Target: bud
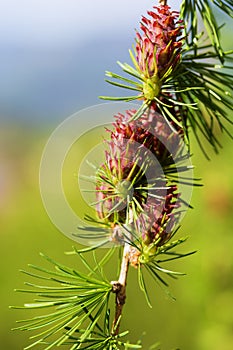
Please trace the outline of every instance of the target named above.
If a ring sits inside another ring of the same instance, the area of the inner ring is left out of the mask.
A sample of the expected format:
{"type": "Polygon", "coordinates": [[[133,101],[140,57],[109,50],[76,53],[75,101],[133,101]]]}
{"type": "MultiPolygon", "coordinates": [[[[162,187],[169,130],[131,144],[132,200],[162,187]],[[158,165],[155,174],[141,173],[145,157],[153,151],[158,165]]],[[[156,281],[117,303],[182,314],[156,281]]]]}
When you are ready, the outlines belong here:
{"type": "Polygon", "coordinates": [[[150,18],[142,17],[142,22],[140,27],[143,33],[136,32],[136,59],[144,80],[144,95],[147,100],[153,100],[153,98],[159,95],[162,82],[164,76],[170,69],[171,73],[176,67],[180,60],[180,54],[182,43],[181,39],[179,39],[182,33],[183,26],[181,25],[181,21],[177,20],[179,13],[175,11],[170,11],[170,7],[166,5],[154,6],[155,11],[149,11],[147,12],[150,18]]]}
{"type": "Polygon", "coordinates": [[[179,149],[181,139],[178,133],[171,129],[170,125],[166,122],[162,116],[157,113],[152,108],[146,112],[136,121],[131,119],[136,110],[127,110],[125,114],[119,114],[115,116],[115,121],[113,124],[113,130],[108,130],[110,134],[110,141],[106,141],[109,148],[105,155],[106,161],[98,170],[96,187],[97,205],[96,209],[98,217],[113,228],[119,225],[130,225],[130,228],[145,246],[149,246],[157,241],[159,246],[165,243],[170,237],[171,232],[177,221],[177,217],[174,212],[179,206],[177,187],[176,185],[169,185],[164,170],[174,165],[174,158],[179,149]]]}

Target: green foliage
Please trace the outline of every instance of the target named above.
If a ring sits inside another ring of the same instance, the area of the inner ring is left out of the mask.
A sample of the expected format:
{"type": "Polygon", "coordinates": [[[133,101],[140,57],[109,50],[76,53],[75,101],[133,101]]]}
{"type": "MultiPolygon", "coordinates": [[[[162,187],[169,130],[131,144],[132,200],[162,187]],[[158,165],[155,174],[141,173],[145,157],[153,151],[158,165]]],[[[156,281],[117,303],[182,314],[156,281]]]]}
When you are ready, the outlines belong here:
{"type": "MultiPolygon", "coordinates": [[[[117,79],[126,82],[127,84],[123,84],[113,81],[107,79],[106,81],[111,84],[119,87],[140,92],[134,96],[120,97],[116,97],[100,96],[101,100],[102,99],[113,101],[120,101],[122,100],[128,102],[135,100],[140,100],[145,99],[142,105],[132,119],[137,120],[146,110],[150,105],[152,101],[156,102],[159,109],[162,114],[167,116],[177,125],[182,128],[182,124],[170,113],[169,108],[171,108],[175,105],[182,105],[182,102],[173,99],[172,96],[167,97],[168,89],[170,93],[171,83],[170,84],[171,78],[174,74],[174,71],[171,66],[163,76],[160,82],[161,86],[159,96],[155,96],[154,95],[152,99],[148,99],[144,94],[144,89],[145,79],[142,75],[139,67],[131,51],[130,50],[130,55],[134,65],[133,67],[126,63],[117,62],[124,72],[131,76],[130,79],[111,72],[106,72],[106,75],[114,79],[117,79]],[[136,78],[136,81],[131,78],[136,78]]],[[[190,104],[189,107],[194,107],[195,104],[190,104]]],[[[151,84],[151,90],[153,87],[151,84]]],[[[188,89],[193,89],[192,87],[188,89]]]]}
{"type": "MultiPolygon", "coordinates": [[[[67,345],[70,350],[81,349],[111,350],[118,349],[142,349],[141,340],[136,345],[122,339],[128,335],[128,331],[115,334],[111,328],[111,321],[109,303],[110,294],[112,294],[112,284],[108,282],[103,272],[103,267],[119,249],[111,248],[98,262],[94,251],[93,255],[95,266],[91,266],[89,261],[83,256],[83,250],[78,250],[74,248],[73,252],[67,253],[76,255],[88,272],[84,273],[74,269],[69,268],[54,261],[45,255],[41,254],[54,268],[52,271],[45,268],[33,265],[28,266],[37,273],[21,270],[26,275],[41,281],[46,281],[46,283],[38,284],[26,282],[25,285],[32,289],[17,289],[16,291],[35,295],[35,299],[31,303],[27,303],[22,307],[11,307],[16,309],[37,310],[48,310],[47,313],[40,314],[28,319],[18,321],[21,325],[13,329],[15,330],[36,332],[30,338],[33,342],[28,346],[24,350],[30,349],[39,345],[44,345],[43,350],[48,350],[56,346],[67,345]]],[[[159,264],[172,260],[187,256],[195,252],[185,254],[173,252],[173,248],[185,241],[181,239],[165,245],[158,248],[155,254],[149,254],[147,251],[147,259],[144,252],[142,251],[140,267],[138,269],[138,279],[140,288],[144,293],[150,307],[151,306],[142,271],[143,265],[156,282],[162,282],[165,286],[169,286],[158,273],[164,273],[170,276],[175,277],[183,274],[162,268],[159,264]],[[162,254],[170,257],[161,261],[156,258],[162,254]]],[[[151,349],[157,348],[158,344],[155,344],[151,349]]],[[[136,246],[133,242],[131,246],[136,246]]]]}
{"type": "Polygon", "coordinates": [[[127,331],[115,334],[111,328],[111,321],[109,305],[110,294],[112,291],[112,285],[106,279],[102,271],[103,267],[117,250],[113,248],[107,251],[98,263],[94,251],[93,255],[95,266],[92,267],[81,251],[75,250],[67,254],[73,254],[80,258],[81,263],[86,269],[88,273],[82,273],[77,270],[69,268],[54,261],[41,253],[41,256],[54,266],[54,270],[50,270],[34,265],[29,265],[29,267],[43,274],[21,271],[28,276],[47,282],[44,284],[24,283],[33,289],[17,289],[16,291],[35,295],[36,297],[32,303],[27,303],[22,307],[11,307],[16,309],[31,310],[35,309],[40,310],[49,310],[46,314],[42,314],[29,319],[17,321],[23,325],[21,325],[13,329],[38,333],[30,337],[31,340],[38,339],[23,349],[30,349],[36,346],[43,345],[43,349],[46,350],[63,345],[69,346],[69,350],[81,349],[104,350],[115,350],[142,349],[141,340],[134,344],[123,340],[130,333],[127,331]]]}
{"type": "MultiPolygon", "coordinates": [[[[196,251],[185,253],[180,253],[175,251],[176,247],[184,243],[188,238],[182,238],[177,240],[167,243],[161,246],[156,245],[160,242],[155,242],[145,249],[142,245],[142,253],[139,259],[140,263],[138,270],[138,281],[140,288],[144,294],[148,304],[150,308],[151,306],[150,297],[146,285],[144,275],[146,270],[155,282],[161,286],[164,290],[172,299],[176,299],[171,294],[168,288],[169,285],[163,276],[164,274],[176,280],[179,276],[186,275],[181,272],[173,271],[162,266],[165,263],[186,257],[196,253],[196,251]]],[[[172,235],[171,238],[177,233],[178,229],[176,229],[172,235]]]]}
{"type": "MultiPolygon", "coordinates": [[[[98,324],[103,309],[107,308],[109,296],[112,289],[111,284],[107,281],[99,270],[89,274],[82,273],[76,270],[68,268],[55,262],[48,257],[44,256],[48,262],[55,266],[55,271],[32,265],[28,265],[33,269],[43,273],[42,275],[34,273],[22,271],[28,275],[50,283],[49,285],[40,285],[32,283],[25,283],[34,289],[18,290],[19,291],[36,295],[36,298],[33,303],[25,304],[23,308],[30,309],[38,309],[51,308],[52,312],[19,322],[24,324],[14,329],[22,330],[39,331],[46,328],[36,335],[31,337],[31,339],[40,338],[24,349],[29,349],[39,344],[46,344],[47,339],[56,335],[56,339],[51,341],[45,348],[47,350],[55,346],[59,346],[65,343],[72,337],[75,332],[80,330],[85,323],[86,329],[80,336],[80,343],[86,340],[92,333],[95,328],[102,330],[98,324]]],[[[89,270],[90,268],[85,259],[79,254],[80,259],[89,270]]]]}
{"type": "Polygon", "coordinates": [[[206,30],[207,35],[211,41],[211,45],[215,50],[216,54],[221,61],[224,62],[224,51],[221,44],[219,28],[214,14],[213,9],[211,2],[215,4],[219,8],[229,16],[233,17],[232,2],[231,0],[211,0],[213,1],[205,0],[183,0],[181,6],[180,19],[185,21],[186,27],[186,41],[188,46],[196,46],[196,42],[200,31],[199,17],[201,17],[206,30]]]}
{"type": "MultiPolygon", "coordinates": [[[[232,95],[233,77],[230,71],[233,67],[232,64],[220,64],[217,60],[218,56],[212,49],[211,45],[202,45],[195,47],[193,46],[188,49],[184,49],[182,62],[178,68],[174,80],[174,87],[181,90],[177,95],[185,103],[181,107],[182,123],[186,136],[189,137],[188,130],[190,126],[204,154],[208,157],[204,147],[200,138],[200,133],[203,139],[206,139],[213,148],[216,154],[221,145],[216,136],[216,126],[223,132],[225,132],[232,138],[231,134],[224,122],[233,123],[229,117],[229,113],[232,109],[232,95]],[[198,107],[194,109],[187,107],[194,104],[198,107]]],[[[231,63],[233,59],[232,55],[233,51],[229,52],[222,52],[226,63],[231,63]]],[[[197,43],[201,42],[200,38],[197,43]]]]}

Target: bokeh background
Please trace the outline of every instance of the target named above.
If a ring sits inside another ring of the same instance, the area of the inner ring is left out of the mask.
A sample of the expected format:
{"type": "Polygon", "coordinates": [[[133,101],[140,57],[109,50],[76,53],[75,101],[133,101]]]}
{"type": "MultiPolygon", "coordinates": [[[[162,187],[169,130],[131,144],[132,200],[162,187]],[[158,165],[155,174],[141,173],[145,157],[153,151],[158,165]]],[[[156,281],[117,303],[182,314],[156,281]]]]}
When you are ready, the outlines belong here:
{"type": "MultiPolygon", "coordinates": [[[[10,311],[7,305],[22,305],[30,296],[14,293],[14,288],[22,288],[25,278],[18,270],[26,267],[28,263],[41,264],[40,251],[65,264],[78,267],[78,261],[64,255],[64,251],[70,251],[74,243],[58,231],[48,217],[41,201],[39,189],[39,165],[44,146],[52,131],[68,116],[83,108],[99,103],[98,95],[115,95],[120,92],[104,83],[104,70],[118,71],[116,60],[130,62],[128,51],[134,41],[134,30],[138,25],[139,18],[157,2],[149,0],[108,1],[58,0],[10,0],[1,2],[0,19],[0,121],[0,247],[1,251],[0,278],[0,349],[21,350],[28,342],[28,334],[10,331],[17,319],[27,318],[26,311],[10,311]]],[[[211,162],[207,161],[192,139],[193,162],[196,166],[195,175],[202,178],[203,188],[194,189],[192,203],[195,209],[188,212],[183,221],[179,235],[190,236],[185,250],[199,250],[196,254],[174,265],[188,275],[170,283],[170,287],[177,300],[173,301],[155,284],[148,285],[153,303],[153,310],[149,309],[135,282],[134,270],[130,275],[127,303],[124,313],[124,326],[132,330],[132,338],[137,340],[143,333],[144,349],[148,349],[153,342],[160,341],[162,350],[181,349],[186,350],[231,350],[233,342],[233,282],[232,275],[233,259],[232,212],[233,208],[232,143],[228,138],[219,134],[223,149],[218,156],[209,151],[211,162]]],[[[73,173],[73,165],[67,165],[67,182],[71,201],[78,211],[77,180],[73,173]]],[[[223,38],[226,49],[233,45],[230,30],[225,27],[223,38]]],[[[179,9],[179,1],[169,1],[175,8],[179,9]]],[[[222,15],[218,15],[220,22],[227,20],[222,15]]]]}

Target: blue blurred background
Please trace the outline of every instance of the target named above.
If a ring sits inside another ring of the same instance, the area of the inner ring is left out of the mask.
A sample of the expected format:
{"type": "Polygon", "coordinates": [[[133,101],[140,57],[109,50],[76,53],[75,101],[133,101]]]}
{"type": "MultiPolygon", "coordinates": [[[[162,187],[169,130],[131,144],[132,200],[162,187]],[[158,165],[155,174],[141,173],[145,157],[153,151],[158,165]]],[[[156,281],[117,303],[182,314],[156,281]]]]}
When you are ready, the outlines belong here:
{"type": "MultiPolygon", "coordinates": [[[[21,304],[29,298],[13,292],[14,287],[22,287],[24,276],[17,271],[30,263],[40,263],[39,252],[42,251],[61,262],[72,265],[78,262],[64,256],[64,251],[70,251],[73,243],[61,234],[51,223],[44,209],[40,198],[38,177],[40,160],[45,144],[54,128],[68,116],[81,109],[100,102],[98,95],[117,95],[121,92],[104,82],[104,70],[119,71],[116,61],[130,62],[128,51],[134,42],[134,34],[141,16],[157,2],[146,0],[112,1],[48,0],[10,0],[1,2],[0,17],[0,122],[0,228],[1,250],[0,281],[1,309],[0,349],[18,350],[26,346],[28,334],[13,332],[9,329],[15,326],[15,320],[27,317],[26,313],[9,310],[8,304],[21,304]]],[[[177,264],[176,268],[187,272],[187,276],[171,283],[171,288],[178,301],[172,302],[156,285],[150,284],[153,308],[149,310],[134,280],[134,273],[131,274],[125,315],[124,326],[132,329],[132,338],[137,339],[145,330],[144,349],[157,340],[161,341],[163,350],[170,350],[176,348],[194,350],[231,350],[233,342],[233,291],[232,268],[233,264],[232,237],[233,182],[232,177],[232,145],[230,139],[219,135],[224,148],[219,156],[210,153],[212,160],[208,163],[193,140],[193,162],[196,166],[196,176],[202,177],[205,187],[194,191],[192,203],[196,209],[188,212],[182,224],[181,234],[190,236],[186,250],[198,250],[197,254],[177,264]]],[[[223,38],[227,50],[232,46],[231,33],[226,26],[223,38]]],[[[179,1],[169,1],[175,9],[179,9],[179,1]]],[[[72,177],[70,187],[74,188],[76,184],[72,177]]],[[[224,21],[223,16],[217,16],[224,21]]]]}
{"type": "Polygon", "coordinates": [[[0,95],[1,115],[9,120],[32,121],[41,124],[48,121],[58,121],[79,109],[99,102],[98,95],[109,92],[109,87],[104,82],[104,71],[108,69],[115,69],[117,60],[128,60],[128,50],[134,42],[134,32],[141,14],[146,9],[152,7],[154,1],[119,1],[115,2],[103,1],[94,2],[86,1],[72,1],[66,2],[61,0],[41,1],[10,1],[2,3],[0,16],[1,70],[0,95]]]}

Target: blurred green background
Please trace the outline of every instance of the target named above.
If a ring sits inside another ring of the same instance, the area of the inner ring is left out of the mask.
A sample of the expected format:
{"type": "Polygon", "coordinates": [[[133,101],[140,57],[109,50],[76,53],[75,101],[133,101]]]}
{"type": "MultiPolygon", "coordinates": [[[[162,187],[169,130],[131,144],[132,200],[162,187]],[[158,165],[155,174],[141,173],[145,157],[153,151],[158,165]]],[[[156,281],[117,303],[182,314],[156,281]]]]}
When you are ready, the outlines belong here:
{"type": "MultiPolygon", "coordinates": [[[[71,25],[66,38],[55,41],[60,32],[54,30],[48,12],[41,14],[41,20],[33,26],[33,16],[30,23],[26,23],[26,29],[35,28],[33,33],[19,32],[24,18],[29,18],[30,10],[38,19],[43,8],[44,1],[40,1],[40,7],[29,10],[27,1],[21,2],[21,11],[17,18],[16,1],[8,2],[16,10],[8,14],[11,27],[7,26],[9,33],[16,41],[4,41],[4,74],[0,84],[1,118],[0,141],[0,231],[1,247],[0,284],[1,307],[0,348],[10,350],[22,349],[28,342],[28,333],[12,332],[16,320],[26,318],[27,312],[9,310],[8,305],[21,305],[29,300],[31,296],[15,293],[13,288],[22,288],[25,278],[18,270],[27,268],[27,263],[44,264],[38,253],[42,252],[65,264],[78,267],[78,261],[73,257],[63,255],[65,251],[70,251],[74,243],[58,231],[51,222],[44,209],[39,192],[39,167],[42,154],[46,142],[54,128],[68,115],[83,107],[96,103],[98,94],[112,93],[103,81],[105,68],[115,70],[115,62],[118,58],[129,61],[126,51],[131,45],[134,32],[125,32],[126,27],[134,28],[136,21],[147,6],[151,8],[155,1],[148,1],[144,4],[137,0],[131,17],[132,25],[123,17],[121,29],[111,22],[114,16],[108,16],[107,24],[92,37],[95,27],[88,28],[86,43],[78,43],[81,36],[79,27],[76,32],[71,25]],[[75,34],[73,40],[73,46],[66,40],[71,32],[75,34]],[[46,36],[50,38],[45,49],[43,40],[46,36]],[[91,54],[90,47],[95,47],[95,57],[91,54]],[[34,55],[27,60],[24,58],[30,53],[34,55]],[[106,35],[106,28],[112,28],[111,32],[106,35]]],[[[160,341],[164,350],[179,348],[185,350],[231,350],[233,342],[233,238],[232,233],[233,215],[232,141],[219,134],[223,149],[218,156],[210,152],[211,162],[207,161],[201,153],[194,140],[192,150],[194,154],[192,161],[196,165],[195,176],[201,177],[204,188],[194,188],[192,202],[195,210],[189,210],[182,222],[179,236],[190,236],[184,250],[199,250],[196,254],[171,266],[188,274],[177,281],[171,281],[170,287],[177,300],[172,302],[156,284],[149,282],[150,295],[153,302],[153,309],[149,310],[136,282],[135,271],[131,271],[129,278],[127,302],[124,312],[123,329],[130,328],[132,340],[143,337],[145,350],[155,341],[160,341]]],[[[74,173],[75,164],[71,162],[67,166],[66,175],[67,187],[72,205],[78,210],[77,180],[74,173]]],[[[107,1],[100,1],[99,24],[106,16],[102,8],[108,9],[107,1]]],[[[81,18],[84,14],[85,2],[81,1],[76,9],[81,18]]],[[[7,25],[7,9],[3,9],[1,25],[7,25]]],[[[67,8],[66,2],[58,1],[59,9],[67,8]]],[[[55,2],[51,1],[52,7],[46,11],[57,9],[55,2]]],[[[67,29],[66,23],[62,22],[60,31],[67,29]]],[[[229,47],[229,31],[224,38],[229,47]]],[[[73,11],[73,7],[69,7],[69,15],[73,11]]],[[[121,14],[125,13],[126,9],[122,7],[121,14]]],[[[58,19],[54,15],[54,23],[58,19]]],[[[2,29],[0,39],[3,40],[2,29]]]]}

